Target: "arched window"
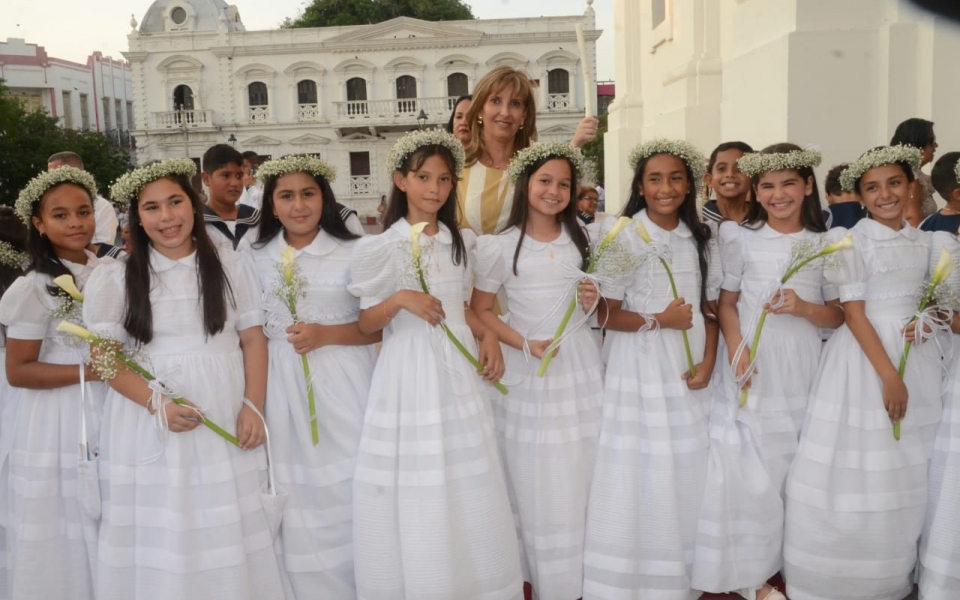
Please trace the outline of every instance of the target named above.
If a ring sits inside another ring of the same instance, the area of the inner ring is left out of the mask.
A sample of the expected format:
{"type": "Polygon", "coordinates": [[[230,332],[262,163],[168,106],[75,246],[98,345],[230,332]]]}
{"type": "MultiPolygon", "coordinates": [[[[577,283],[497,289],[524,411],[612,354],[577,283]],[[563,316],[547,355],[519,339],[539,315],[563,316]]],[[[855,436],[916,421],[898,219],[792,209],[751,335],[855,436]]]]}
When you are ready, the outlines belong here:
{"type": "Polygon", "coordinates": [[[268,92],[266,84],[262,82],[253,82],[248,85],[249,122],[254,123],[263,123],[267,121],[269,117],[268,96],[268,92]]]}
{"type": "Polygon", "coordinates": [[[570,81],[568,70],[558,68],[548,71],[548,93],[547,110],[563,110],[571,107],[571,99],[569,91],[570,81]]]}
{"type": "Polygon", "coordinates": [[[569,94],[569,71],[560,68],[549,71],[548,76],[548,94],[569,94]]]}
{"type": "Polygon", "coordinates": [[[298,104],[317,104],[317,89],[316,82],[312,80],[303,80],[297,83],[298,99],[298,104]]]}
{"type": "Polygon", "coordinates": [[[174,110],[194,110],[194,103],[192,90],[189,86],[181,84],[174,89],[173,96],[173,106],[174,110]]]}
{"type": "Polygon", "coordinates": [[[417,110],[417,80],[413,77],[408,75],[404,75],[396,78],[396,96],[398,100],[397,106],[400,113],[416,114],[417,110]]]}
{"type": "Polygon", "coordinates": [[[248,92],[249,106],[268,106],[268,93],[266,84],[262,82],[254,82],[248,85],[248,92]]]}
{"type": "Polygon", "coordinates": [[[367,114],[367,98],[366,79],[359,77],[350,78],[346,83],[348,104],[347,105],[347,115],[367,114]]]}
{"type": "Polygon", "coordinates": [[[452,73],[447,78],[447,95],[452,98],[463,96],[468,94],[468,80],[467,75],[460,73],[452,73]]]}

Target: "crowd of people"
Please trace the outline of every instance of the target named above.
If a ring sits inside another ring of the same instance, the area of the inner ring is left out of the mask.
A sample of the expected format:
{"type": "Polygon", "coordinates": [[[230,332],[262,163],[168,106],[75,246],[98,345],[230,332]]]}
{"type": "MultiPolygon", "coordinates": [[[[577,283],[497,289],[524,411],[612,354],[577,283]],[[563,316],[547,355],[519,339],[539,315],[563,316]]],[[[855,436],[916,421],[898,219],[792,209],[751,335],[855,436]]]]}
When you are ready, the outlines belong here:
{"type": "Polygon", "coordinates": [[[331,187],[337,172],[319,157],[292,155],[265,161],[219,144],[202,156],[203,195],[191,184],[197,170],[191,159],[165,159],[128,172],[103,197],[77,155],[61,152],[22,191],[13,210],[0,211],[0,312],[6,365],[0,385],[0,599],[402,599],[694,600],[704,592],[732,592],[753,600],[903,600],[918,582],[921,599],[948,600],[960,592],[960,434],[957,430],[960,286],[960,152],[946,153],[924,174],[937,149],[932,122],[911,118],[890,142],[828,172],[821,206],[817,151],[782,142],[757,151],[740,140],[721,144],[707,157],[686,141],[657,139],[639,143],[627,159],[633,174],[625,206],[617,217],[598,210],[602,192],[586,176],[581,146],[595,137],[598,121],[586,116],[569,143],[537,143],[535,93],[523,73],[499,67],[456,103],[447,130],[418,130],[398,139],[387,157],[392,189],[382,203],[382,232],[366,236],[355,213],[338,202],[331,187]],[[122,250],[115,241],[111,204],[122,209],[122,250]],[[782,572],[786,591],[768,583],[782,572]],[[930,189],[947,201],[937,212],[930,189]]]}

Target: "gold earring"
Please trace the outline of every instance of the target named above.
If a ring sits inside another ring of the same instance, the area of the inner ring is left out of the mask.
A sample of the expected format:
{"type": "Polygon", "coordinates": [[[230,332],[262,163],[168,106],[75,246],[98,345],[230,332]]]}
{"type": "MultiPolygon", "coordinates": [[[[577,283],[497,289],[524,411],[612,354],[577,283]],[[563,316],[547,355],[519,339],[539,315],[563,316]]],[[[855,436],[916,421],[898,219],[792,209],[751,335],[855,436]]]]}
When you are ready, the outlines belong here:
{"type": "Polygon", "coordinates": [[[524,129],[524,125],[522,123],[519,128],[520,132],[521,131],[524,129]]]}
{"type": "Polygon", "coordinates": [[[482,116],[478,115],[477,119],[477,123],[482,126],[483,125],[483,121],[482,116]]]}

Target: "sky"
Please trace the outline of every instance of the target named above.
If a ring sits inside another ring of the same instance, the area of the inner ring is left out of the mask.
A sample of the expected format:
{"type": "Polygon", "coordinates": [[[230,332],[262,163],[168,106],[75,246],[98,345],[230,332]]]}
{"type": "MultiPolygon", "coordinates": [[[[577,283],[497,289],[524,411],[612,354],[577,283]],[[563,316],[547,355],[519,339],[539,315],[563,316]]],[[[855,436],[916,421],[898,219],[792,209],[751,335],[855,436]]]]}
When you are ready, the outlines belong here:
{"type": "MultiPolygon", "coordinates": [[[[121,58],[121,52],[126,50],[131,12],[140,22],[153,0],[47,0],[41,1],[4,2],[4,13],[0,23],[0,40],[19,38],[45,47],[49,56],[83,63],[92,52],[99,50],[106,56],[121,58]]],[[[587,6],[584,0],[465,0],[477,17],[482,19],[582,15],[587,6]]],[[[227,0],[238,7],[242,21],[248,30],[274,29],[288,16],[295,17],[304,5],[304,0],[227,0]]],[[[597,47],[598,62],[597,75],[599,80],[614,79],[613,50],[613,0],[595,0],[593,7],[597,17],[597,27],[604,30],[597,47]]]]}

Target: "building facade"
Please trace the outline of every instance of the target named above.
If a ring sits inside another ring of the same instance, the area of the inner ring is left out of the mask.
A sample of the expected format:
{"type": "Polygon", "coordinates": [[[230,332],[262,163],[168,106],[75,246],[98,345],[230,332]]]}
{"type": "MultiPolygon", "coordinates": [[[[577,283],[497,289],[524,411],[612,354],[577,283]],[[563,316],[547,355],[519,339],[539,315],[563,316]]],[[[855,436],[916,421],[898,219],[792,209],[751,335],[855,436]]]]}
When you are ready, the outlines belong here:
{"type": "Polygon", "coordinates": [[[617,99],[611,106],[605,144],[608,211],[617,209],[627,198],[631,174],[623,158],[637,142],[659,136],[686,138],[707,153],[721,141],[744,140],[756,148],[783,141],[819,146],[825,158],[818,172],[822,176],[833,165],[854,160],[866,149],[888,143],[898,123],[913,116],[934,120],[941,152],[960,148],[960,119],[956,119],[956,104],[960,94],[960,79],[952,76],[960,48],[960,27],[916,8],[907,0],[614,0],[617,99]]]}
{"type": "Polygon", "coordinates": [[[43,46],[27,43],[22,39],[10,38],[0,44],[0,74],[11,95],[29,110],[42,109],[52,116],[59,118],[63,127],[87,131],[101,131],[121,145],[129,146],[131,140],[129,132],[133,121],[133,83],[131,65],[125,61],[105,57],[98,51],[88,57],[86,65],[48,56],[43,46]]]}
{"type": "MultiPolygon", "coordinates": [[[[482,76],[494,66],[509,65],[526,71],[537,85],[538,127],[541,139],[569,140],[583,114],[585,92],[575,29],[577,22],[584,22],[591,73],[596,73],[595,40],[600,36],[589,1],[583,16],[433,23],[403,17],[373,25],[246,32],[237,9],[219,0],[157,0],[129,36],[129,51],[124,55],[133,64],[138,161],[179,156],[200,157],[209,146],[235,138],[237,148],[276,157],[290,153],[316,153],[338,169],[334,190],[341,202],[353,206],[363,215],[374,215],[380,196],[391,188],[384,160],[394,140],[421,124],[429,128],[446,124],[457,96],[470,93],[482,76]]],[[[591,94],[596,94],[596,81],[587,82],[591,94]]]]}

